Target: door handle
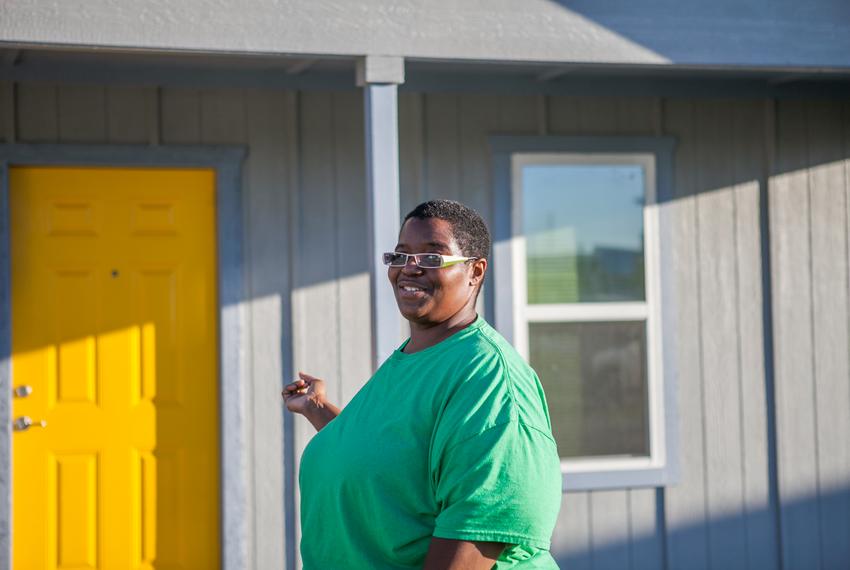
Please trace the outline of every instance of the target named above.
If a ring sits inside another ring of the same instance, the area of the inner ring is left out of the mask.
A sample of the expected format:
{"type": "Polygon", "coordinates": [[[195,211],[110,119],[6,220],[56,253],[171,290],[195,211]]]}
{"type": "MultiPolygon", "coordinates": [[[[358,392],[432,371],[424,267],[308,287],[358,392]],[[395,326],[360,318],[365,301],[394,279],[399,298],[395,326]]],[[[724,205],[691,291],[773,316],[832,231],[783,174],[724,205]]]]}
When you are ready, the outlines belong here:
{"type": "Polygon", "coordinates": [[[33,427],[39,427],[44,428],[47,426],[47,422],[44,420],[40,420],[39,422],[35,422],[28,416],[21,416],[14,421],[13,426],[14,431],[25,431],[33,427]]]}

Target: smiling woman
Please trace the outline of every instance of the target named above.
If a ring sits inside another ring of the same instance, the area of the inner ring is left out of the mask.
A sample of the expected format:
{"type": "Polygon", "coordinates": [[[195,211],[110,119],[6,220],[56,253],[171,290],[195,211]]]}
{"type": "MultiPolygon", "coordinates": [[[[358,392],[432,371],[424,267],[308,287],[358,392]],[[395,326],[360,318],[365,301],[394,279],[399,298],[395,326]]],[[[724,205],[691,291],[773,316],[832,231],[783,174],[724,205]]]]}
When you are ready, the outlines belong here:
{"type": "Polygon", "coordinates": [[[536,374],[495,330],[476,314],[475,303],[487,271],[490,234],[478,213],[454,201],[431,201],[417,207],[405,217],[396,247],[383,256],[400,312],[410,322],[411,336],[380,367],[343,411],[326,400],[323,380],[304,374],[282,391],[288,410],[304,415],[319,430],[303,453],[301,468],[302,558],[305,569],[348,568],[424,568],[429,569],[558,568],[547,551],[561,501],[560,465],[543,391],[536,374]]]}

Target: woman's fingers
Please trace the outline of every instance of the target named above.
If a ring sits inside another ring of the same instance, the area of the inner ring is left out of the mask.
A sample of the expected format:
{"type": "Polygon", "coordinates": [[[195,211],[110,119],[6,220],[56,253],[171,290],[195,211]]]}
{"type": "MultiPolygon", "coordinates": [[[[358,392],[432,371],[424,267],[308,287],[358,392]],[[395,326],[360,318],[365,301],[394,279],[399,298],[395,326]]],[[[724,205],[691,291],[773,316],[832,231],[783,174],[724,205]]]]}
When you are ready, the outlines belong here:
{"type": "Polygon", "coordinates": [[[284,399],[288,399],[294,396],[306,393],[309,387],[309,384],[303,380],[298,380],[286,385],[282,391],[282,395],[284,399]]]}
{"type": "Polygon", "coordinates": [[[284,389],[286,390],[293,391],[303,389],[309,386],[309,383],[302,380],[298,380],[286,385],[284,389]]]}
{"type": "Polygon", "coordinates": [[[307,374],[303,372],[299,371],[298,374],[301,380],[298,381],[306,381],[307,383],[311,383],[320,379],[311,375],[307,374]]]}
{"type": "Polygon", "coordinates": [[[299,371],[298,374],[299,378],[285,386],[281,393],[284,400],[287,401],[295,397],[307,394],[313,384],[317,382],[321,385],[322,380],[311,375],[299,371]]]}

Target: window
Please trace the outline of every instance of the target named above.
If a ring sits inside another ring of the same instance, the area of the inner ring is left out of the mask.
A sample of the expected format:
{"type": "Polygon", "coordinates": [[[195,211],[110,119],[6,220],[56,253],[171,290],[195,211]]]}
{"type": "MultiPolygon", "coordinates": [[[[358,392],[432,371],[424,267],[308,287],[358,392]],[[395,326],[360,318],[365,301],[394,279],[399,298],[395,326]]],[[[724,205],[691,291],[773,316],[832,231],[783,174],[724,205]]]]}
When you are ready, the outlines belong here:
{"type": "Polygon", "coordinates": [[[662,254],[658,213],[659,167],[669,170],[671,147],[670,139],[592,139],[549,137],[494,137],[498,202],[509,203],[509,211],[500,217],[510,227],[497,229],[494,251],[496,325],[537,371],[546,392],[556,441],[561,455],[565,490],[650,486],[668,484],[674,472],[672,378],[665,369],[661,285],[662,254]]]}

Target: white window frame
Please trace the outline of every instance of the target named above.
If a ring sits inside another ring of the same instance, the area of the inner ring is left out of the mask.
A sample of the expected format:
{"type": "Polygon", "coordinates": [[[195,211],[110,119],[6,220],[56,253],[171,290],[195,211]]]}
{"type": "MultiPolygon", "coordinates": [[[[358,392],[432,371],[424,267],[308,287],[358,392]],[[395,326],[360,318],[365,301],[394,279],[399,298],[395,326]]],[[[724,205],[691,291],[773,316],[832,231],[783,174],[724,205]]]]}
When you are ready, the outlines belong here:
{"type": "Polygon", "coordinates": [[[494,159],[496,234],[493,259],[495,290],[491,307],[496,327],[510,340],[521,355],[528,360],[528,323],[541,322],[646,321],[646,330],[649,457],[598,457],[562,459],[563,491],[663,486],[674,483],[678,476],[674,375],[670,334],[664,335],[665,323],[671,322],[670,306],[665,307],[662,291],[666,279],[662,269],[667,261],[659,203],[659,190],[669,190],[673,140],[665,137],[491,137],[494,159]],[[572,165],[599,164],[636,164],[643,167],[645,192],[644,229],[645,299],[638,302],[549,304],[527,305],[526,244],[522,229],[522,168],[532,164],[572,165]]]}

